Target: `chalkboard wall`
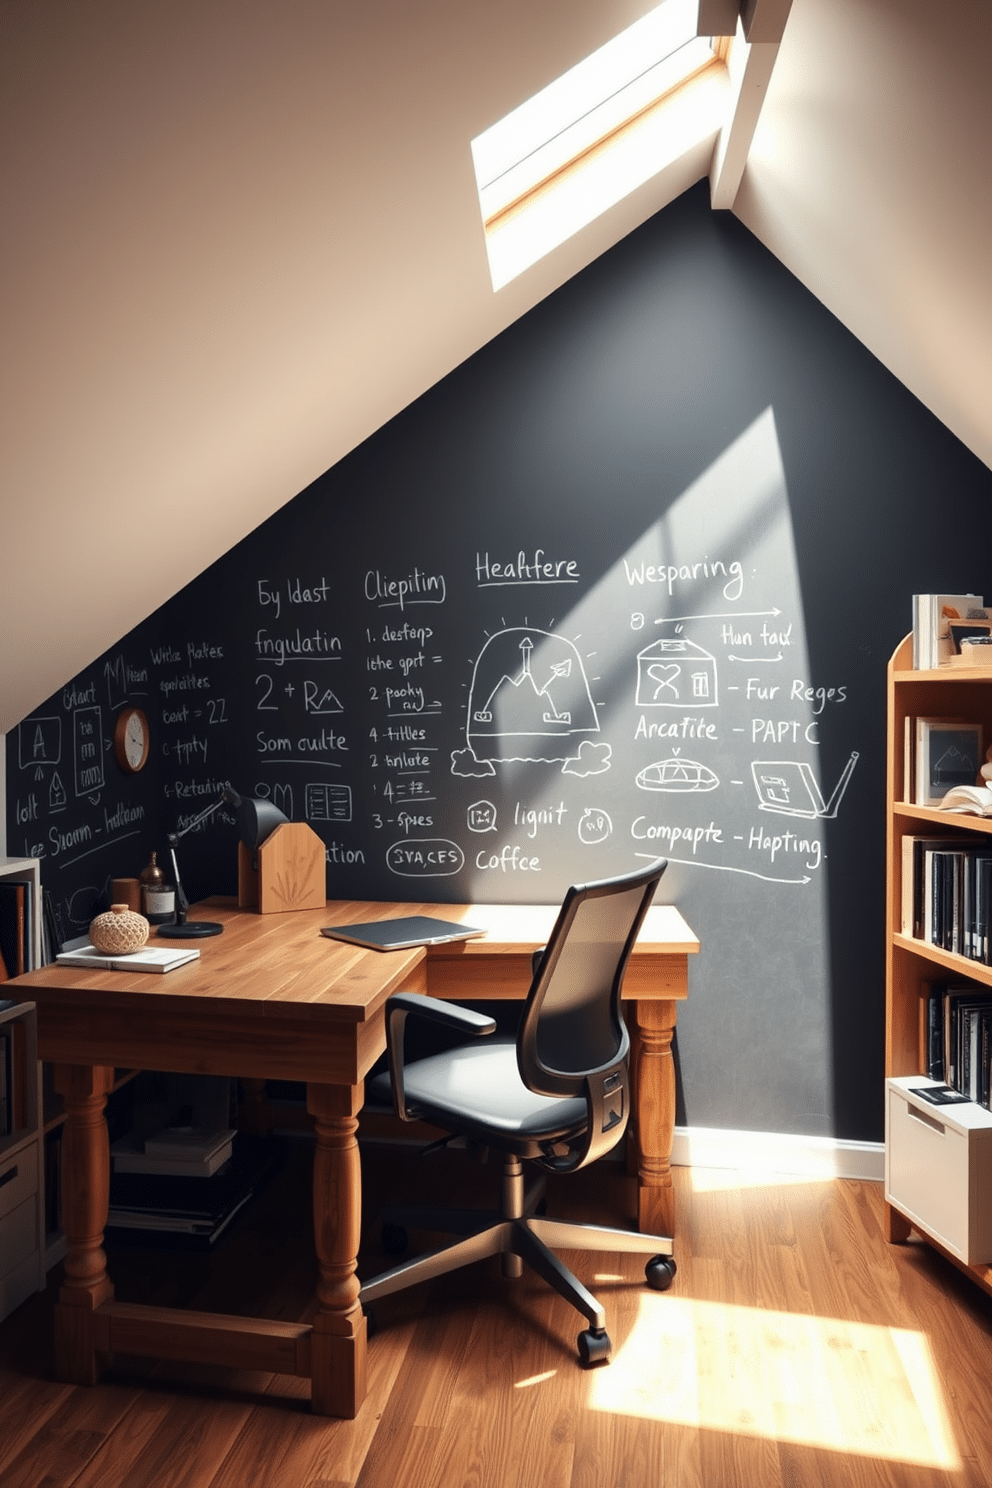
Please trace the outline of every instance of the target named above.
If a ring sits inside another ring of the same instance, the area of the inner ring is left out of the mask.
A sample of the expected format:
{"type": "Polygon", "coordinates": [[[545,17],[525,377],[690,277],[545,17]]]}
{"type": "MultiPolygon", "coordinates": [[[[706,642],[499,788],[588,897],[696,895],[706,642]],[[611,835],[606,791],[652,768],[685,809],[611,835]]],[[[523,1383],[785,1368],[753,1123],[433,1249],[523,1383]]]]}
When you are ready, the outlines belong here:
{"type": "MultiPolygon", "coordinates": [[[[556,902],[567,886],[669,856],[660,896],[678,905],[703,942],[679,1024],[680,1120],[695,1125],[880,1139],[883,1000],[885,662],[910,622],[913,591],[988,592],[991,577],[974,536],[988,514],[992,475],[729,215],[712,214],[702,185],[665,210],[462,366],[306,490],[21,725],[8,745],[9,852],[37,853],[66,935],[82,930],[117,876],[132,874],[230,783],[309,823],[325,841],[329,897],[556,902]],[[127,702],[143,707],[153,724],[152,761],[138,776],[124,776],[111,751],[114,720],[127,702]]],[[[189,895],[234,891],[234,819],[223,809],[179,847],[189,895]]]]}

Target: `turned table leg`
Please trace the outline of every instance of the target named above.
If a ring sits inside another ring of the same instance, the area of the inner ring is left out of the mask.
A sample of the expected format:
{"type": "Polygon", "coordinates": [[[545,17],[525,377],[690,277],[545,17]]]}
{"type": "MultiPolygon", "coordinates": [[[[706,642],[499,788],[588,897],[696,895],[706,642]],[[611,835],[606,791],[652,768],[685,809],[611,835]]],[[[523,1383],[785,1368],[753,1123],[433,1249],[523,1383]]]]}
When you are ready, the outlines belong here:
{"type": "Polygon", "coordinates": [[[66,1115],[62,1141],[62,1167],[61,1172],[63,1219],[67,1240],[63,1283],[55,1309],[55,1370],[59,1380],[79,1384],[95,1384],[102,1372],[95,1316],[96,1308],[113,1298],[113,1287],[107,1274],[103,1238],[108,1213],[110,1168],[109,1139],[104,1113],[107,1095],[113,1084],[114,1068],[67,1065],[55,1065],[53,1086],[64,1099],[66,1115]]]}
{"type": "Polygon", "coordinates": [[[314,1231],[319,1273],[317,1285],[318,1309],[312,1332],[312,1410],[318,1414],[354,1418],[366,1393],[366,1321],[359,1302],[360,1286],[356,1273],[361,1221],[361,1170],[356,1136],[357,1116],[363,1100],[362,1082],[357,1087],[308,1085],[307,1105],[316,1122],[313,1192],[314,1231]]]}
{"type": "Polygon", "coordinates": [[[676,1092],[674,1063],[671,1051],[677,1008],[676,1000],[639,1000],[634,1004],[637,1034],[634,1092],[638,1154],[638,1227],[642,1232],[671,1236],[674,1232],[674,1198],[670,1162],[674,1133],[676,1092]]]}

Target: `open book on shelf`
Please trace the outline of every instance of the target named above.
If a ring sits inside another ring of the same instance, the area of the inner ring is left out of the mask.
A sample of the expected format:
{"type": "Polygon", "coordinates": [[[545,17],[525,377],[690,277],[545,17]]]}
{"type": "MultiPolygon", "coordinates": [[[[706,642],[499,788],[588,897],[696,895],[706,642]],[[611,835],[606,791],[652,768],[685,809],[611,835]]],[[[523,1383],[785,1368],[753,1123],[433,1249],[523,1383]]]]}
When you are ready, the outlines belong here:
{"type": "Polygon", "coordinates": [[[951,788],[936,804],[940,810],[956,813],[992,817],[992,789],[987,786],[969,785],[961,785],[951,788]]]}

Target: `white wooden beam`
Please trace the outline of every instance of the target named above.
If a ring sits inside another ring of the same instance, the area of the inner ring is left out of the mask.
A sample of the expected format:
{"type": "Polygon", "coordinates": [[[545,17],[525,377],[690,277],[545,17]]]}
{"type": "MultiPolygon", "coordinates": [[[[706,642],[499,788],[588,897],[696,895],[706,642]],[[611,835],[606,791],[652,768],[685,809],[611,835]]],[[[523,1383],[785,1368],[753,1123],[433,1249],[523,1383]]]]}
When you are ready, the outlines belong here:
{"type": "Polygon", "coordinates": [[[779,50],[778,43],[762,42],[748,45],[739,33],[732,46],[729,67],[731,83],[730,105],[727,120],[717,141],[710,170],[711,205],[714,210],[731,210],[738,191],[774,64],[779,50]]]}
{"type": "Polygon", "coordinates": [[[740,7],[744,35],[749,43],[777,43],[781,41],[791,8],[792,0],[742,0],[740,7]]]}
{"type": "Polygon", "coordinates": [[[740,0],[699,0],[697,30],[698,36],[731,37],[735,35],[740,11],[740,0]]]}

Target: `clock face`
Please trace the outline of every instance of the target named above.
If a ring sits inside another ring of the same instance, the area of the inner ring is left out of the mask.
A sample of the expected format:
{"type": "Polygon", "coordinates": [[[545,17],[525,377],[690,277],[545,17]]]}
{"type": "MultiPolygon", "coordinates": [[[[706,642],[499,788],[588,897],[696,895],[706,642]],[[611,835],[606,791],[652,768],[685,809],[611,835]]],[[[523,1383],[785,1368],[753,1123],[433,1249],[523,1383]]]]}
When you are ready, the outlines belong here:
{"type": "Polygon", "coordinates": [[[134,773],[142,769],[147,760],[150,747],[150,737],[148,721],[144,713],[137,708],[126,709],[119,715],[115,729],[115,754],[122,769],[134,773]]]}

